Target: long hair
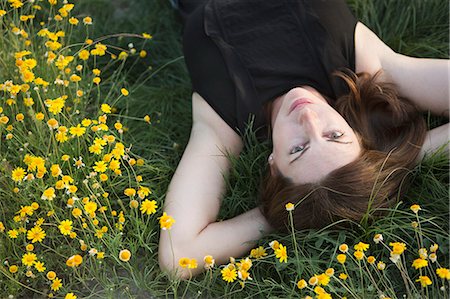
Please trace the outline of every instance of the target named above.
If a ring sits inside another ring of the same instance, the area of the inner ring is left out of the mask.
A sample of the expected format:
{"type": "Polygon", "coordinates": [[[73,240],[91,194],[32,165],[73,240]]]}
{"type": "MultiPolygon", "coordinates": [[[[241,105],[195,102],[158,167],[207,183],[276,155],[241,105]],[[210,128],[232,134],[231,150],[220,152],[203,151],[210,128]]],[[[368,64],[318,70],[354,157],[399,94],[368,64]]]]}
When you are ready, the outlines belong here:
{"type": "Polygon", "coordinates": [[[317,183],[294,184],[279,173],[268,174],[261,187],[260,194],[262,211],[271,225],[280,231],[286,231],[288,227],[288,214],[284,205],[289,202],[296,204],[293,214],[295,229],[321,228],[341,219],[347,219],[359,222],[364,216],[370,220],[382,214],[382,210],[391,206],[407,189],[408,174],[414,167],[426,134],[426,124],[417,107],[407,99],[398,96],[396,89],[392,84],[376,82],[380,74],[370,75],[366,73],[357,74],[340,72],[336,74],[345,81],[349,88],[349,94],[341,97],[337,100],[334,108],[340,113],[353,129],[358,137],[362,149],[358,158],[352,162],[331,172],[317,183]]]}

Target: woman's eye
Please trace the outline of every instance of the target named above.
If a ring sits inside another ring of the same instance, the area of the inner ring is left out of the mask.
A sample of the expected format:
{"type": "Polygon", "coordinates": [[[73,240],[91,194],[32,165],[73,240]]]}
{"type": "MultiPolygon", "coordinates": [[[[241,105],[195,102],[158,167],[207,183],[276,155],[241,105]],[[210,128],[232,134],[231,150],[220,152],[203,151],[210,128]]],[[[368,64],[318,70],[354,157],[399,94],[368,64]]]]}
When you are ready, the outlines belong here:
{"type": "Polygon", "coordinates": [[[290,154],[294,154],[302,151],[305,149],[305,146],[301,145],[296,145],[298,146],[294,146],[291,151],[290,154]]]}
{"type": "Polygon", "coordinates": [[[339,131],[334,131],[330,134],[330,138],[333,139],[338,139],[344,135],[344,133],[339,131]]]}

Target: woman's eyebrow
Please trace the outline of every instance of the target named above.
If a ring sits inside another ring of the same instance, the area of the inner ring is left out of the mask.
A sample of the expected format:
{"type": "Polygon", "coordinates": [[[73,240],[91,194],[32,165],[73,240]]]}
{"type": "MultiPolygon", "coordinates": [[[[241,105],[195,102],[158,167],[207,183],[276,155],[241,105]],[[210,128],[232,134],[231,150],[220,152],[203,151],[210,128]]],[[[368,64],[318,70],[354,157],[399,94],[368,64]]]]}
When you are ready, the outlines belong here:
{"type": "MultiPolygon", "coordinates": [[[[333,142],[341,144],[349,144],[353,143],[353,141],[349,141],[345,142],[337,140],[330,139],[326,141],[333,142]]],[[[290,165],[301,157],[310,147],[308,146],[303,152],[289,163],[289,165],[290,165]]]]}

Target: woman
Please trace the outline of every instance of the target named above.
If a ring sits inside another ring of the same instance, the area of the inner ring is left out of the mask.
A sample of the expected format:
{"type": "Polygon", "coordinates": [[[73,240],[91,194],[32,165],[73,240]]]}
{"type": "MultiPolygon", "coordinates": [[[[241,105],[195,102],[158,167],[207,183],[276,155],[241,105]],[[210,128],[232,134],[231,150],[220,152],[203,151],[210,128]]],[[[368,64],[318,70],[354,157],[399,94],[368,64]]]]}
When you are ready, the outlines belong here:
{"type": "MultiPolygon", "coordinates": [[[[181,1],[180,6],[185,17],[184,51],[194,90],[192,98],[193,124],[189,142],[170,184],[165,203],[165,211],[177,220],[170,233],[161,231],[159,254],[160,266],[167,271],[177,270],[177,275],[185,279],[192,273],[177,267],[180,257],[196,258],[200,263],[205,255],[212,255],[218,264],[227,262],[230,256],[236,257],[247,253],[258,239],[274,229],[284,230],[286,217],[285,202],[296,203],[295,224],[297,228],[320,227],[342,217],[359,221],[371,208],[386,206],[400,186],[408,169],[428,151],[432,151],[448,142],[448,124],[428,132],[416,108],[448,117],[448,82],[449,60],[410,58],[394,52],[363,24],[355,19],[343,0],[315,1],[218,0],[204,1],[181,1]],[[243,146],[241,135],[252,115],[254,129],[264,138],[264,125],[270,126],[274,152],[269,156],[270,174],[262,193],[262,209],[256,208],[226,221],[216,222],[224,187],[223,177],[229,170],[230,165],[225,153],[239,155],[243,146]],[[367,182],[359,180],[357,186],[366,190],[350,189],[358,178],[367,178],[367,182]],[[382,173],[382,185],[378,184],[378,173],[382,173]],[[336,70],[351,70],[336,76],[336,70]],[[366,74],[357,78],[352,72],[366,74]],[[393,82],[393,86],[382,82],[393,82]]],[[[201,263],[192,274],[200,273],[201,263]]]]}

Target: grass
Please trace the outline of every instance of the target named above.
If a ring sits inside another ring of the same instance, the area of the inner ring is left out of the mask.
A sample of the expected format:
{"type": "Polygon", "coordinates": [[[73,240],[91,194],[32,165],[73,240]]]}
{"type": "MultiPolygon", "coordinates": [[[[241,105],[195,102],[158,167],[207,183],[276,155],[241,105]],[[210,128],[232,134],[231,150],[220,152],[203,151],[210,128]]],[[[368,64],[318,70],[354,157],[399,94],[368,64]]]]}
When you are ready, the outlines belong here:
{"type": "MultiPolygon", "coordinates": [[[[54,267],[64,279],[64,290],[75,292],[81,298],[144,298],[157,297],[242,298],[272,298],[303,297],[311,292],[297,289],[296,284],[301,277],[306,279],[333,266],[338,273],[344,271],[336,261],[340,243],[352,245],[360,241],[370,243],[369,253],[388,265],[384,272],[370,271],[356,261],[347,262],[346,270],[350,275],[351,292],[336,280],[330,291],[350,297],[372,298],[377,296],[377,281],[390,297],[400,297],[411,287],[400,273],[408,273],[407,277],[417,278],[419,271],[410,267],[412,260],[417,257],[417,249],[439,243],[438,260],[443,267],[449,267],[449,247],[448,158],[441,154],[428,156],[411,174],[413,183],[406,197],[390,210],[388,216],[370,224],[353,224],[353,230],[341,231],[331,228],[318,231],[301,231],[287,235],[271,234],[258,243],[267,249],[269,257],[254,261],[251,269],[252,281],[247,281],[244,288],[237,282],[228,284],[222,280],[219,270],[208,272],[189,281],[172,280],[159,270],[157,259],[159,228],[157,217],[142,217],[138,210],[127,209],[127,223],[122,234],[105,234],[101,243],[108,256],[100,263],[87,259],[83,266],[74,272],[61,263],[71,250],[69,241],[61,246],[57,235],[47,239],[47,253],[53,248],[58,254],[54,261],[46,260],[47,268],[54,267]],[[382,233],[386,243],[399,241],[408,244],[403,260],[407,270],[400,272],[389,260],[389,251],[379,244],[373,244],[372,239],[375,233],[382,233]],[[268,243],[276,239],[288,248],[288,263],[279,263],[274,257],[268,243]],[[120,249],[126,246],[132,253],[133,258],[127,263],[120,262],[117,257],[120,249]],[[408,208],[413,203],[419,203],[422,209],[417,217],[408,208]],[[420,222],[420,230],[411,226],[412,221],[420,222]],[[381,275],[374,280],[368,274],[381,275]]],[[[120,120],[129,130],[123,137],[126,144],[131,146],[136,158],[143,157],[147,163],[138,170],[143,180],[153,190],[152,198],[162,205],[167,187],[189,137],[191,121],[190,100],[191,89],[188,75],[184,65],[181,47],[181,24],[166,0],[143,0],[117,1],[79,0],[74,14],[93,16],[95,25],[92,36],[97,37],[123,32],[135,33],[148,32],[154,36],[148,46],[148,59],[137,62],[131,59],[115,67],[99,60],[98,65],[110,79],[89,106],[97,107],[100,95],[114,103],[117,110],[114,120],[120,120]],[[115,85],[127,86],[131,96],[117,100],[109,94],[115,85]],[[147,113],[153,121],[151,127],[141,120],[147,113]]],[[[381,1],[349,0],[350,5],[358,17],[378,34],[395,50],[405,54],[423,57],[448,58],[448,2],[415,0],[381,1]]],[[[225,178],[228,186],[219,218],[226,219],[257,205],[257,188],[265,172],[268,144],[259,144],[251,131],[246,136],[246,149],[240,157],[230,157],[233,167],[229,176],[225,178]]],[[[11,294],[21,298],[40,297],[51,292],[48,284],[26,278],[16,279],[6,272],[0,272],[0,293],[2,297],[11,294]],[[40,295],[24,286],[42,291],[40,295]]],[[[11,183],[5,183],[6,179],[0,181],[2,201],[0,205],[0,221],[6,222],[20,207],[11,191],[11,183]]],[[[0,260],[20,260],[20,245],[0,238],[0,260]]],[[[436,287],[423,289],[414,281],[416,289],[412,293],[422,297],[437,298],[445,295],[436,287]]],[[[110,43],[126,49],[130,39],[118,37],[110,39],[110,43]]],[[[123,180],[117,180],[113,189],[118,193],[128,185],[128,173],[123,180]]],[[[2,150],[0,156],[8,161],[14,161],[13,152],[2,150]]],[[[118,202],[112,205],[128,205],[129,199],[117,193],[118,202]]],[[[437,284],[441,282],[431,270],[423,270],[437,284]]],[[[5,178],[12,169],[3,162],[1,169],[5,178]]],[[[431,118],[429,126],[435,126],[444,120],[431,118]]],[[[12,74],[3,72],[0,77],[2,83],[12,74]]],[[[82,42],[83,37],[74,37],[82,42]]],[[[60,291],[56,296],[64,297],[60,291]]]]}

